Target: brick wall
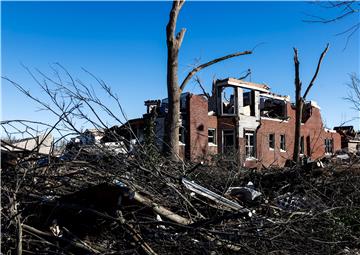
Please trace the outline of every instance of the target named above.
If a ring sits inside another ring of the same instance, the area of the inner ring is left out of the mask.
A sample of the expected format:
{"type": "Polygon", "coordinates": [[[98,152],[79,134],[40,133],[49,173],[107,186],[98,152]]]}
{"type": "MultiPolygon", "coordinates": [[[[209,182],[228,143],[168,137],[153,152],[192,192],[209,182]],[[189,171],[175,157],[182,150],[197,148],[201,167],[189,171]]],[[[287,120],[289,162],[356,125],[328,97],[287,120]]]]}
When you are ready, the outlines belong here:
{"type": "MultiPolygon", "coordinates": [[[[283,122],[275,120],[262,119],[257,134],[257,157],[259,161],[267,167],[271,165],[279,166],[283,166],[287,159],[292,159],[294,138],[295,122],[295,111],[288,102],[287,107],[288,116],[291,118],[283,122]],[[275,136],[275,146],[274,150],[269,149],[269,144],[268,137],[272,132],[275,136]],[[285,134],[286,144],[286,150],[284,151],[280,150],[280,135],[285,134]]],[[[336,133],[327,131],[324,129],[321,117],[320,111],[317,107],[312,107],[312,115],[301,127],[301,135],[304,136],[304,154],[311,157],[313,159],[317,159],[323,157],[325,153],[324,141],[326,138],[333,139],[334,143],[334,151],[341,149],[341,142],[340,135],[336,133]]]]}
{"type": "Polygon", "coordinates": [[[188,117],[187,140],[187,155],[190,160],[195,160],[203,158],[207,155],[208,149],[208,103],[207,99],[202,96],[194,95],[189,95],[188,100],[188,104],[187,113],[188,117]]]}
{"type": "MultiPolygon", "coordinates": [[[[236,160],[240,160],[245,167],[275,166],[283,166],[287,159],[292,159],[294,137],[295,121],[295,111],[289,102],[286,106],[289,120],[285,121],[272,120],[262,118],[261,123],[256,133],[256,154],[257,160],[245,160],[245,140],[238,137],[236,117],[208,116],[208,100],[202,96],[190,94],[187,99],[187,107],[186,146],[180,145],[180,156],[194,161],[207,158],[213,154],[222,153],[222,131],[226,129],[235,131],[235,148],[238,154],[236,160]],[[217,134],[217,146],[209,146],[208,141],[208,128],[216,128],[217,134]],[[269,134],[275,134],[275,147],[273,150],[269,149],[269,134]],[[283,133],[286,138],[286,150],[280,150],[280,137],[283,133]]],[[[314,159],[323,157],[325,153],[324,139],[328,138],[334,140],[334,151],[341,149],[341,139],[338,133],[326,131],[323,127],[320,110],[316,107],[312,107],[311,115],[301,127],[301,133],[304,138],[304,154],[314,159]]],[[[144,124],[135,122],[131,124],[136,127],[144,124]]],[[[244,129],[245,127],[239,127],[244,129]]]]}

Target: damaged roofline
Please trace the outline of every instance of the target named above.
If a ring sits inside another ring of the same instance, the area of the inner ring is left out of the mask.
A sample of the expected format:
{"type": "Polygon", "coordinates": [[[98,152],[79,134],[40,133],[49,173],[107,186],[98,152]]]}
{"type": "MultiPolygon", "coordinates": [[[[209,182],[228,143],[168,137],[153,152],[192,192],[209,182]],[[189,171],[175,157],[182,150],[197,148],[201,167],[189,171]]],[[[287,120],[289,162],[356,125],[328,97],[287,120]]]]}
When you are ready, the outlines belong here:
{"type": "Polygon", "coordinates": [[[266,85],[262,84],[258,84],[244,81],[232,78],[230,78],[223,80],[219,80],[216,85],[219,86],[224,86],[228,85],[245,88],[259,91],[268,93],[270,88],[266,85]]]}

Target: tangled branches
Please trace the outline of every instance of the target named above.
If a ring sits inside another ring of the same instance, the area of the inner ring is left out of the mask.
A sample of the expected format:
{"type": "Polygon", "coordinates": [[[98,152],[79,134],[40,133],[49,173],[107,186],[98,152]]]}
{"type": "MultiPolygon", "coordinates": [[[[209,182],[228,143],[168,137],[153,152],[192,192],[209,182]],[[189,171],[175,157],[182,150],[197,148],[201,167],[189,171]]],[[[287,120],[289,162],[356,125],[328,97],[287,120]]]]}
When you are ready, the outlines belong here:
{"type": "Polygon", "coordinates": [[[244,186],[250,179],[262,194],[260,199],[252,201],[237,197],[230,198],[246,208],[246,210],[233,210],[220,205],[198,194],[194,194],[185,188],[180,181],[184,176],[183,166],[186,170],[192,169],[191,165],[177,165],[162,159],[160,164],[151,168],[144,168],[141,159],[141,153],[134,159],[130,159],[125,155],[112,155],[104,149],[86,148],[70,160],[62,162],[54,162],[42,167],[30,162],[3,169],[2,214],[2,234],[3,252],[15,253],[15,249],[21,245],[23,252],[71,254],[106,253],[125,253],[156,254],[171,253],[194,254],[211,253],[228,254],[241,252],[249,254],[262,254],[271,252],[273,254],[330,254],[352,250],[359,246],[360,219],[359,169],[326,169],[316,172],[309,172],[294,170],[270,170],[265,173],[241,171],[235,164],[224,166],[200,166],[185,177],[219,194],[224,194],[228,187],[236,185],[244,186]]]}
{"type": "MultiPolygon", "coordinates": [[[[175,163],[163,157],[152,148],[139,143],[132,153],[115,152],[102,144],[95,143],[90,145],[72,146],[66,145],[57,155],[54,149],[44,157],[38,150],[10,151],[11,163],[2,166],[1,220],[2,238],[2,253],[7,254],[210,254],[330,254],[355,252],[360,243],[360,175],[358,158],[348,168],[331,164],[325,169],[312,170],[298,169],[269,169],[263,172],[244,170],[234,162],[215,161],[208,165],[187,162],[175,163]],[[248,198],[253,190],[257,190],[257,198],[248,198]],[[231,187],[239,193],[229,193],[231,187]]],[[[105,125],[93,105],[97,105],[109,115],[120,119],[90,93],[86,86],[71,89],[59,83],[53,88],[43,86],[55,105],[41,104],[60,118],[56,125],[43,125],[46,134],[54,130],[65,135],[81,133],[74,123],[79,118],[92,123],[96,128],[109,131],[113,140],[127,145],[129,141],[125,141],[105,125]],[[85,105],[92,114],[92,118],[80,107],[85,105]]],[[[21,133],[39,130],[30,126],[39,123],[10,121],[1,123],[11,138],[9,123],[21,133]]],[[[44,140],[41,139],[35,148],[41,146],[44,140]]],[[[104,88],[111,96],[111,90],[104,88]]]]}

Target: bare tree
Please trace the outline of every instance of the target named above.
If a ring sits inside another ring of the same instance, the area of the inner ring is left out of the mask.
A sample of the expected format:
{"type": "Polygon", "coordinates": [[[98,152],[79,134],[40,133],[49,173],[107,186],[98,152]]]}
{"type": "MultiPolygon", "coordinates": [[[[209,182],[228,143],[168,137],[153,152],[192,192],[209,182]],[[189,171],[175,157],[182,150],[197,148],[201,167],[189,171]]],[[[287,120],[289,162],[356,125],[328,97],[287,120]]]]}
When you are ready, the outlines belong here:
{"type": "Polygon", "coordinates": [[[191,70],[183,81],[179,87],[178,78],[178,56],[185,33],[186,29],[182,28],[180,32],[176,32],[176,25],[178,16],[181,9],[184,4],[185,0],[174,0],[172,6],[170,13],[169,21],[166,28],[166,37],[168,53],[167,64],[167,84],[169,109],[168,110],[166,130],[166,141],[169,147],[165,146],[166,151],[170,153],[171,158],[176,161],[178,160],[179,148],[178,146],[179,142],[179,129],[180,107],[180,96],[185,87],[195,74],[205,68],[222,61],[239,56],[251,54],[253,51],[248,51],[238,52],[221,57],[199,65],[191,70]]]}
{"type": "Polygon", "coordinates": [[[316,70],[303,96],[301,96],[302,84],[300,78],[299,69],[300,63],[298,57],[298,50],[294,47],[294,53],[295,75],[295,100],[296,108],[295,125],[294,148],[293,157],[293,161],[298,165],[300,162],[299,153],[300,155],[300,146],[301,128],[302,116],[303,106],[307,96],[310,90],[313,86],[319,72],[322,61],[327,52],[329,48],[329,43],[321,54],[317,65],[316,70]]]}
{"type": "MultiPolygon", "coordinates": [[[[355,15],[359,15],[360,7],[360,2],[355,0],[348,1],[314,1],[323,8],[329,10],[333,10],[332,16],[325,17],[316,15],[307,15],[311,18],[304,20],[304,22],[313,23],[319,23],[328,24],[338,22],[350,16],[355,15]]],[[[335,35],[346,35],[347,39],[346,40],[345,49],[349,41],[360,28],[360,23],[359,18],[355,23],[335,35]]]]}
{"type": "MultiPolygon", "coordinates": [[[[40,109],[49,112],[59,120],[53,125],[31,120],[13,120],[1,121],[1,127],[7,136],[16,135],[29,136],[33,137],[39,134],[39,130],[34,129],[31,125],[37,125],[48,128],[41,131],[47,135],[54,131],[61,137],[57,142],[66,137],[83,133],[83,127],[86,126],[100,130],[109,130],[109,123],[110,121],[118,125],[122,125],[137,139],[127,120],[127,117],[120,103],[118,95],[103,81],[87,70],[83,69],[89,78],[93,79],[102,90],[104,94],[101,96],[105,96],[110,100],[103,100],[97,96],[93,87],[74,77],[68,71],[68,70],[58,63],[50,66],[53,72],[52,76],[37,70],[34,72],[24,66],[29,74],[42,91],[44,98],[41,98],[31,92],[23,86],[7,77],[2,77],[3,81],[8,82],[33,101],[40,105],[40,109]],[[113,104],[111,107],[110,102],[113,104]]],[[[117,135],[111,131],[110,137],[117,135]]]]}
{"type": "Polygon", "coordinates": [[[351,83],[348,84],[349,89],[348,96],[344,98],[346,100],[353,104],[353,109],[354,109],[360,112],[360,80],[357,74],[355,73],[351,73],[353,74],[350,74],[351,83]]]}

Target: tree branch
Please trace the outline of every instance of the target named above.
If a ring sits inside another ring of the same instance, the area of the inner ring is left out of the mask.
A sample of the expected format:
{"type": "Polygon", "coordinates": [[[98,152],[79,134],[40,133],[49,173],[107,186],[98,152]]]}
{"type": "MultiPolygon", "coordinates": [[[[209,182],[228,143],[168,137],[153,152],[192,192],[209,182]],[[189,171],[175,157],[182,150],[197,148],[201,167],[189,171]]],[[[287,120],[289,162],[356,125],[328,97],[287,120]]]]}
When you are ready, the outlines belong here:
{"type": "Polygon", "coordinates": [[[182,43],[186,30],[185,28],[182,28],[180,32],[176,35],[177,48],[180,49],[182,43]]]}
{"type": "Polygon", "coordinates": [[[195,80],[198,84],[203,92],[203,93],[209,100],[210,96],[209,93],[207,93],[203,85],[202,84],[202,83],[199,77],[197,76],[196,75],[195,80]]]}
{"type": "Polygon", "coordinates": [[[180,87],[180,89],[182,92],[186,85],[196,73],[205,68],[212,65],[225,60],[239,56],[245,55],[252,54],[252,51],[246,51],[242,52],[239,52],[227,55],[210,61],[206,63],[200,65],[196,67],[190,72],[188,74],[182,83],[180,87]]]}
{"type": "Polygon", "coordinates": [[[336,17],[335,18],[327,19],[314,15],[307,15],[313,17],[318,19],[316,20],[303,20],[303,22],[312,23],[323,23],[325,24],[335,22],[342,19],[351,14],[356,13],[359,11],[353,9],[336,17]]]}
{"type": "Polygon", "coordinates": [[[246,74],[238,79],[241,80],[242,80],[246,78],[250,75],[251,75],[251,69],[248,69],[246,74]]]}
{"type": "MultiPolygon", "coordinates": [[[[176,42],[175,39],[174,34],[175,36],[176,24],[178,15],[185,1],[183,0],[179,0],[181,1],[173,1],[172,8],[170,12],[169,22],[168,23],[166,27],[167,38],[167,42],[168,44],[170,43],[171,44],[176,42]]],[[[176,39],[181,39],[180,41],[180,45],[183,38],[185,31],[183,28],[178,34],[177,33],[176,39]]]]}
{"type": "Polygon", "coordinates": [[[314,75],[305,92],[303,98],[305,101],[307,94],[308,96],[308,94],[316,79],[323,59],[327,52],[329,48],[329,42],[326,47],[320,56],[316,70],[314,75]]]}

